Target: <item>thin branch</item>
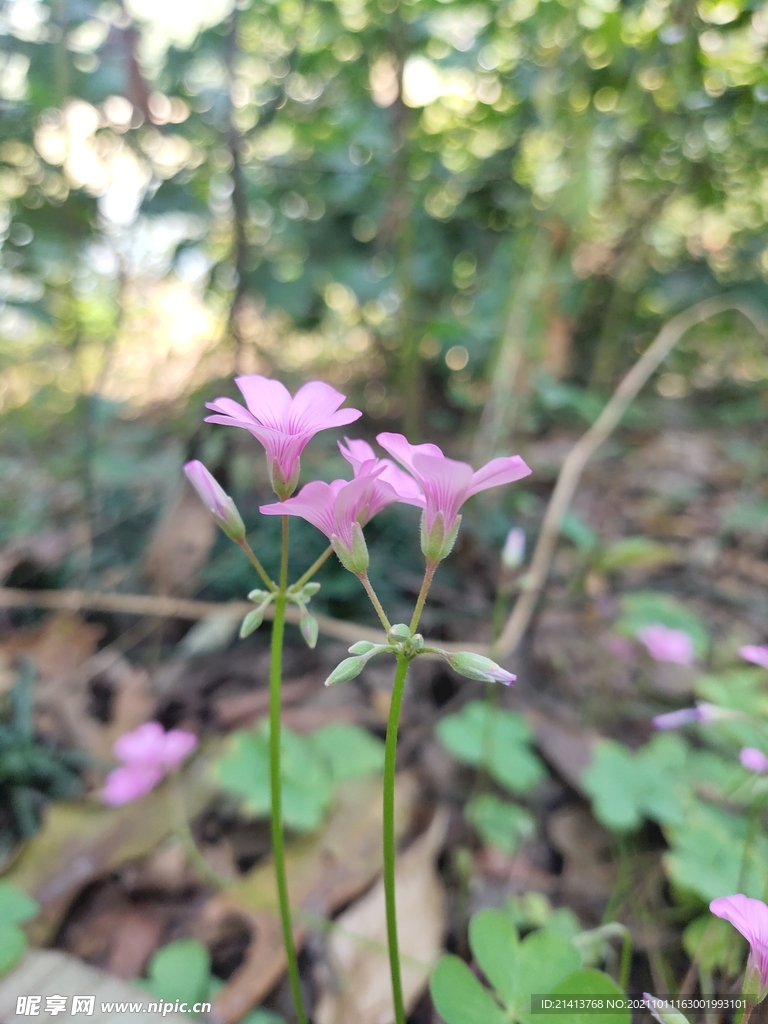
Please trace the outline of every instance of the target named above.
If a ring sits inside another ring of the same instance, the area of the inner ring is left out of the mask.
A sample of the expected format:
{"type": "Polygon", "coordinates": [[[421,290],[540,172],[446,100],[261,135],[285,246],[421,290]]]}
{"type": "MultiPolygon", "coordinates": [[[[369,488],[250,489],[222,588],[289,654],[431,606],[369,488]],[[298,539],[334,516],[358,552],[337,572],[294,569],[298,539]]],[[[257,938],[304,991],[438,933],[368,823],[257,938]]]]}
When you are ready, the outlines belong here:
{"type": "Polygon", "coordinates": [[[516,649],[527,628],[548,575],[563,519],[578,485],[584,467],[595,451],[610,435],[649,378],[690,328],[709,318],[730,310],[739,311],[763,337],[768,337],[768,321],[764,313],[737,295],[727,294],[705,300],[676,315],[664,325],[652,343],[623,379],[596,421],[572,448],[562,466],[543,521],[539,537],[523,589],[501,634],[491,650],[495,657],[504,658],[516,649]]]}
{"type": "MultiPolygon", "coordinates": [[[[235,620],[253,610],[254,604],[242,601],[216,602],[138,594],[111,594],[78,590],[28,590],[0,587],[0,608],[34,608],[74,612],[96,611],[130,615],[199,620],[211,615],[230,615],[235,620]]],[[[322,634],[349,644],[362,640],[383,644],[388,642],[385,634],[379,629],[322,615],[315,615],[322,634]]],[[[487,653],[487,645],[469,642],[453,643],[440,641],[440,646],[447,650],[465,650],[487,653]]],[[[295,625],[299,624],[301,610],[290,605],[286,611],[286,620],[295,625]]],[[[273,608],[268,608],[264,614],[266,620],[273,616],[273,608]]]]}

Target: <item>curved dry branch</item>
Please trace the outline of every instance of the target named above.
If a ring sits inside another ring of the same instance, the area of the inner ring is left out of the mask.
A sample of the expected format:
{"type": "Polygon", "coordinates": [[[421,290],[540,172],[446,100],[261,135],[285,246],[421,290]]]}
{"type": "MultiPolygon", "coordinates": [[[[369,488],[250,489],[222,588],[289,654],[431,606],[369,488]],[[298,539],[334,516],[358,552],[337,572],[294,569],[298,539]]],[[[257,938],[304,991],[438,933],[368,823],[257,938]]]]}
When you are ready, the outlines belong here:
{"type": "Polygon", "coordinates": [[[501,634],[493,646],[493,657],[504,658],[516,649],[526,630],[548,575],[563,519],[578,485],[584,467],[595,451],[610,435],[642,388],[687,331],[700,322],[727,311],[739,311],[764,337],[768,337],[768,321],[764,313],[738,295],[728,294],[704,300],[676,315],[665,324],[651,344],[623,379],[595,422],[571,449],[562,466],[544,518],[523,591],[518,598],[501,634]]]}

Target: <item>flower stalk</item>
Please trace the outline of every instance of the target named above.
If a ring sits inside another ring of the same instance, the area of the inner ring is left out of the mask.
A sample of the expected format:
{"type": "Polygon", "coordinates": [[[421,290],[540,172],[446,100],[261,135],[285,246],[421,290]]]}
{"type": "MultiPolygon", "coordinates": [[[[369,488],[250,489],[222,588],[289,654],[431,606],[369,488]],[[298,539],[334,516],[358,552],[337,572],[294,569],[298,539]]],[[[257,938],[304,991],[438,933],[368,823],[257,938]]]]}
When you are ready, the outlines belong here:
{"type": "Polygon", "coordinates": [[[280,573],[272,629],[270,663],[270,776],[272,844],[279,905],[290,987],[297,1014],[298,1024],[307,1024],[307,1017],[304,1009],[296,951],[293,939],[286,871],[282,815],[281,768],[281,706],[282,662],[285,614],[287,602],[287,583],[289,540],[289,522],[287,516],[283,516],[280,573]]]}

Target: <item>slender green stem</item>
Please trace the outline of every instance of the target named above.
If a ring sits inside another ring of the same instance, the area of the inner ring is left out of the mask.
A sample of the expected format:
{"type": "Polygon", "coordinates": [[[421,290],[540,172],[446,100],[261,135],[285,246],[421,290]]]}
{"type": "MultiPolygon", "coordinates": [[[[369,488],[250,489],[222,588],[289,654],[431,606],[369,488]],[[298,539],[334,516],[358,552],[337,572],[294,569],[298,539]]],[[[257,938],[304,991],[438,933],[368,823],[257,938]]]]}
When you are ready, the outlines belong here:
{"type": "Polygon", "coordinates": [[[412,634],[416,631],[437,566],[439,563],[435,561],[428,561],[426,567],[424,576],[410,625],[410,630],[412,634]]]}
{"type": "Polygon", "coordinates": [[[282,516],[282,543],[279,585],[276,599],[272,628],[270,674],[270,773],[272,841],[275,871],[289,981],[297,1015],[298,1024],[308,1024],[303,1004],[297,958],[293,940],[286,872],[282,819],[281,790],[281,697],[283,641],[286,605],[289,529],[287,516],[282,516]]]}
{"type": "Polygon", "coordinates": [[[388,945],[395,1019],[395,1024],[406,1024],[402,989],[396,911],[395,868],[395,833],[394,800],[396,758],[398,726],[405,681],[410,659],[401,653],[398,657],[386,734],[383,800],[383,863],[388,945]]]}
{"type": "Polygon", "coordinates": [[[304,584],[308,582],[325,562],[333,552],[333,548],[330,544],[325,550],[315,561],[310,567],[289,589],[290,592],[296,592],[302,588],[304,584]]]}
{"type": "Polygon", "coordinates": [[[391,628],[391,624],[388,619],[384,610],[369,580],[367,573],[361,573],[358,578],[359,578],[385,630],[389,632],[391,628]]]}
{"type": "Polygon", "coordinates": [[[259,575],[262,580],[271,592],[277,591],[278,587],[271,579],[254,553],[247,541],[244,539],[238,542],[240,546],[259,575]]]}

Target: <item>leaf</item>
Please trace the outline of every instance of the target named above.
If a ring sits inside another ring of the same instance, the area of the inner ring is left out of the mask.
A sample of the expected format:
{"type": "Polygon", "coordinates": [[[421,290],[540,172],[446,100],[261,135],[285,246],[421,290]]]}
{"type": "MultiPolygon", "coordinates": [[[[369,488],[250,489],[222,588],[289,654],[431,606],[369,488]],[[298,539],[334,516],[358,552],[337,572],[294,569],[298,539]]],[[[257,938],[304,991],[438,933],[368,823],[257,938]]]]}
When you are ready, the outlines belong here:
{"type": "Polygon", "coordinates": [[[3,921],[0,925],[0,975],[7,973],[18,962],[27,946],[27,939],[25,933],[13,923],[3,921]]]}
{"type": "Polygon", "coordinates": [[[512,792],[523,793],[533,788],[545,774],[544,765],[530,749],[531,731],[523,717],[507,710],[487,706],[483,701],[469,701],[458,714],[448,716],[440,721],[436,728],[437,737],[460,762],[474,766],[484,765],[495,780],[512,792]]]}
{"type": "MultiPolygon", "coordinates": [[[[608,975],[595,969],[585,969],[576,971],[563,979],[548,993],[552,996],[599,997],[611,998],[623,995],[622,991],[608,975]]],[[[594,1024],[597,1019],[603,1024],[630,1024],[631,1017],[628,1009],[612,1011],[601,1010],[598,1015],[594,1012],[544,1013],[527,1014],[525,1018],[527,1024],[582,1024],[594,1024]]]]}
{"type": "Polygon", "coordinates": [[[669,595],[654,591],[639,591],[624,596],[621,601],[621,615],[614,627],[616,631],[626,636],[635,637],[640,629],[653,624],[661,624],[687,633],[692,639],[695,651],[698,656],[705,655],[709,645],[709,637],[707,629],[700,617],[690,610],[682,603],[669,595]]]}
{"type": "Polygon", "coordinates": [[[242,1018],[239,1024],[285,1024],[284,1018],[279,1014],[273,1011],[263,1008],[259,1008],[251,1011],[242,1018]]]}
{"type": "MultiPolygon", "coordinates": [[[[332,793],[333,781],[328,764],[314,747],[311,737],[304,737],[284,728],[281,732],[281,764],[283,815],[286,825],[297,830],[308,831],[318,826],[328,805],[332,793]]],[[[255,729],[239,731],[232,736],[230,751],[219,760],[217,770],[219,781],[227,788],[243,797],[250,812],[257,816],[268,815],[271,805],[268,723],[264,723],[255,729]]]]}
{"type": "Polygon", "coordinates": [[[727,921],[708,913],[693,920],[683,931],[683,945],[690,958],[695,959],[701,968],[706,971],[721,970],[728,977],[736,977],[743,963],[746,946],[745,940],[727,921]]]}
{"type": "Polygon", "coordinates": [[[530,1008],[531,994],[550,992],[565,977],[578,969],[581,965],[581,957],[573,943],[557,933],[544,930],[528,934],[521,944],[514,966],[514,1007],[521,1015],[530,1008]]]}
{"type": "Polygon", "coordinates": [[[334,783],[340,782],[383,770],[384,760],[384,743],[362,727],[344,723],[332,723],[309,734],[314,747],[327,762],[334,783]]]}
{"type": "Polygon", "coordinates": [[[167,1002],[175,1002],[177,999],[192,1004],[203,999],[207,995],[210,973],[210,957],[206,946],[198,940],[184,937],[157,950],[151,959],[148,968],[148,987],[152,995],[167,1002]]]}
{"type": "Polygon", "coordinates": [[[20,889],[4,881],[0,881],[0,920],[3,924],[24,922],[36,916],[40,911],[39,903],[20,889]]]}
{"type": "Polygon", "coordinates": [[[533,817],[523,808],[503,800],[492,794],[480,794],[469,801],[464,812],[465,818],[476,830],[484,841],[497,847],[510,855],[514,853],[521,841],[535,835],[536,827],[533,817]]]}
{"type": "Polygon", "coordinates": [[[664,828],[671,849],[663,858],[663,864],[671,881],[685,891],[691,891],[707,902],[715,898],[736,892],[762,899],[768,886],[768,836],[763,832],[750,836],[747,818],[694,800],[683,823],[664,828]]]}
{"type": "Polygon", "coordinates": [[[446,955],[440,959],[430,981],[430,991],[434,1005],[440,1015],[447,1024],[509,1024],[509,1019],[465,963],[458,956],[446,955]]]}
{"type": "Polygon", "coordinates": [[[596,744],[592,761],[583,774],[581,780],[585,790],[592,799],[594,814],[605,826],[615,831],[629,831],[638,828],[646,816],[665,825],[681,822],[684,814],[683,802],[687,789],[684,770],[686,757],[685,743],[678,737],[668,734],[656,736],[643,750],[635,753],[617,742],[608,740],[596,744]]]}
{"type": "Polygon", "coordinates": [[[622,538],[608,546],[599,560],[599,568],[606,572],[615,572],[633,568],[651,568],[678,561],[678,554],[670,547],[651,540],[643,536],[622,538]]]}
{"type": "Polygon", "coordinates": [[[478,912],[471,918],[469,928],[469,941],[472,952],[486,978],[505,1004],[511,1005],[515,1002],[514,968],[520,945],[517,930],[509,916],[500,910],[489,909],[478,912]]]}

